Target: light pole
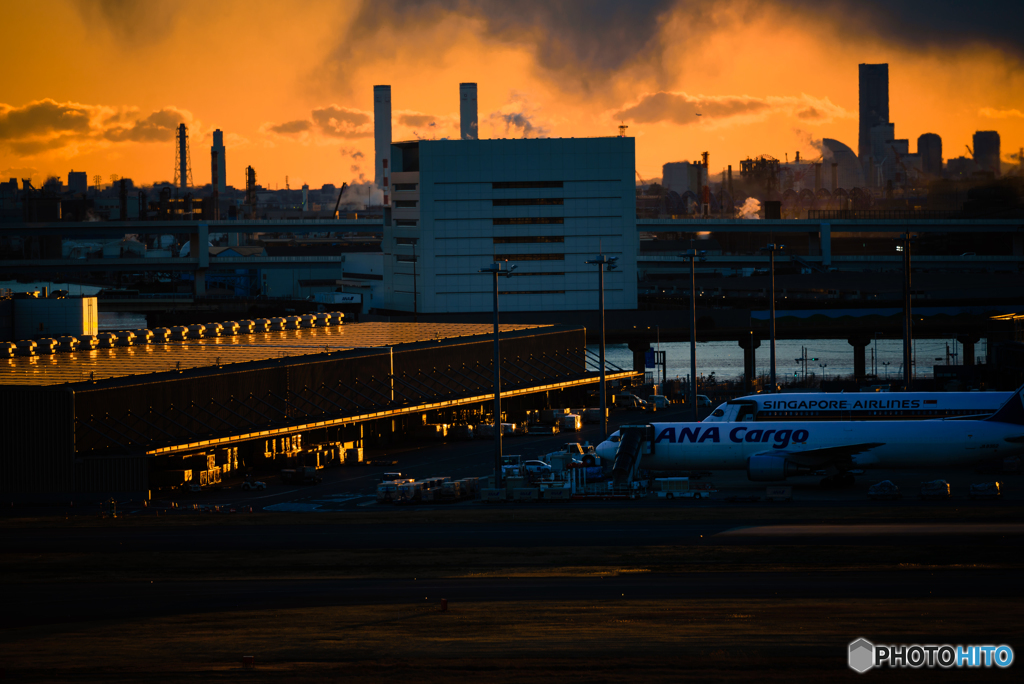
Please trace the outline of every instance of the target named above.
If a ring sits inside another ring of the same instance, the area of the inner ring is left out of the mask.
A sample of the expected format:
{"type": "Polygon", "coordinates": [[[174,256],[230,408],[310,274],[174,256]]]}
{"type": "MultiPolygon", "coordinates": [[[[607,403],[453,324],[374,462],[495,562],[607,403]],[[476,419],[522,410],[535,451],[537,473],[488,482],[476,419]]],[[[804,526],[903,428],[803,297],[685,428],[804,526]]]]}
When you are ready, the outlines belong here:
{"type": "Polygon", "coordinates": [[[821,367],[823,381],[827,379],[827,377],[826,373],[824,369],[827,368],[827,364],[819,364],[820,369],[821,367]]]}
{"type": "Polygon", "coordinates": [[[604,282],[604,271],[614,271],[618,257],[610,257],[603,254],[597,255],[594,259],[585,261],[586,264],[597,265],[598,275],[600,322],[600,352],[599,357],[600,387],[599,391],[600,395],[601,428],[602,442],[608,439],[606,398],[605,327],[604,282]]]}
{"type": "Polygon", "coordinates": [[[902,253],[904,270],[903,285],[904,309],[904,338],[903,361],[904,391],[910,391],[912,380],[912,362],[911,358],[912,350],[912,318],[911,295],[911,245],[913,238],[908,232],[897,238],[897,251],[902,253]]]}
{"type": "Polygon", "coordinates": [[[881,362],[885,369],[885,375],[887,381],[888,379],[888,366],[889,366],[891,362],[887,361],[883,361],[881,362]]]}
{"type": "Polygon", "coordinates": [[[502,476],[502,440],[501,407],[500,354],[499,319],[498,276],[511,277],[516,265],[508,265],[507,261],[493,263],[488,267],[481,269],[479,273],[489,273],[493,275],[493,296],[494,356],[494,379],[495,463],[495,488],[500,488],[502,476]]]}
{"type": "Polygon", "coordinates": [[[776,337],[775,282],[774,277],[775,253],[780,250],[784,249],[784,245],[770,244],[760,250],[763,252],[768,252],[770,259],[770,373],[770,381],[773,392],[777,391],[776,378],[776,337]]]}
{"type": "Polygon", "coordinates": [[[695,259],[699,258],[702,263],[706,260],[706,251],[698,252],[693,246],[693,242],[691,238],[691,249],[680,255],[690,260],[691,287],[690,336],[691,366],[691,376],[689,396],[693,414],[693,421],[698,422],[697,396],[696,349],[695,335],[696,325],[696,300],[695,277],[695,259]]]}

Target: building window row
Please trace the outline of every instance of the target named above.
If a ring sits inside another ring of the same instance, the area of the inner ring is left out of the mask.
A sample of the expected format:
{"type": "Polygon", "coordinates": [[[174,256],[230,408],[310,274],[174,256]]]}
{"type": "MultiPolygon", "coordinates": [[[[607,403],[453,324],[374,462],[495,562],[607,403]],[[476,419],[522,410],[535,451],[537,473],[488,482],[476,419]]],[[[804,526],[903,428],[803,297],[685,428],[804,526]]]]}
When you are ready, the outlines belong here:
{"type": "Polygon", "coordinates": [[[563,188],[563,181],[515,181],[513,182],[491,182],[492,189],[530,189],[553,188],[563,188]]]}
{"type": "Polygon", "coordinates": [[[397,226],[414,227],[418,225],[418,220],[414,219],[395,219],[393,223],[397,226]]]}
{"type": "Polygon", "coordinates": [[[508,198],[506,199],[492,199],[492,206],[498,207],[501,206],[528,206],[551,205],[564,205],[564,198],[508,198]]]}
{"type": "Polygon", "coordinates": [[[503,236],[492,238],[494,244],[508,244],[531,243],[564,243],[564,236],[503,236]]]}
{"type": "Polygon", "coordinates": [[[416,256],[406,255],[396,255],[396,262],[416,263],[418,259],[416,256]]]}
{"type": "Polygon", "coordinates": [[[395,237],[396,244],[401,245],[414,245],[418,244],[418,238],[412,237],[395,237]]]}
{"type": "Polygon", "coordinates": [[[564,254],[558,253],[550,253],[546,254],[494,254],[494,261],[538,261],[559,260],[564,261],[564,254]]]}
{"type": "Polygon", "coordinates": [[[518,217],[514,218],[493,218],[493,225],[522,225],[545,224],[564,224],[564,218],[560,217],[518,217]]]}
{"type": "Polygon", "coordinates": [[[394,191],[415,191],[419,185],[415,183],[395,183],[393,186],[394,191]]]}
{"type": "Polygon", "coordinates": [[[396,208],[415,208],[419,205],[417,200],[394,200],[393,203],[396,208]]]}

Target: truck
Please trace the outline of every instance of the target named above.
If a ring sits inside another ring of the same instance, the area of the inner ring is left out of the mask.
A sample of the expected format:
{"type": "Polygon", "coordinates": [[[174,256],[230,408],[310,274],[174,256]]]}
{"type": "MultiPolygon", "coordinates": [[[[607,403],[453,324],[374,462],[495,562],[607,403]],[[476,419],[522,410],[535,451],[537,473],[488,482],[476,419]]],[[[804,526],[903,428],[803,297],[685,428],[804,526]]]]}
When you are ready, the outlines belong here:
{"type": "Polygon", "coordinates": [[[580,415],[574,414],[566,414],[561,417],[560,422],[560,427],[562,431],[576,432],[582,429],[582,419],[580,415]]]}
{"type": "Polygon", "coordinates": [[[282,482],[293,484],[314,485],[322,482],[322,478],[316,474],[316,468],[312,466],[301,466],[293,469],[282,469],[281,474],[282,482]]]}

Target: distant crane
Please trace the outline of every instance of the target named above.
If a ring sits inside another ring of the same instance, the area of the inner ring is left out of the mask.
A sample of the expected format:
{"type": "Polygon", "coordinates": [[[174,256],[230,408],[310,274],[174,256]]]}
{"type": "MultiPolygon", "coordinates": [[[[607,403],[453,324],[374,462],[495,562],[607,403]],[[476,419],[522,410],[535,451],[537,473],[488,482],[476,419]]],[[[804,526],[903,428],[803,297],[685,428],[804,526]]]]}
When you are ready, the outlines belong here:
{"type": "Polygon", "coordinates": [[[969,145],[965,145],[966,148],[968,152],[971,156],[972,158],[974,157],[974,153],[973,151],[969,145]]]}
{"type": "Polygon", "coordinates": [[[640,176],[639,171],[635,171],[636,175],[640,182],[641,186],[641,193],[646,195],[647,189],[649,184],[640,176]]]}

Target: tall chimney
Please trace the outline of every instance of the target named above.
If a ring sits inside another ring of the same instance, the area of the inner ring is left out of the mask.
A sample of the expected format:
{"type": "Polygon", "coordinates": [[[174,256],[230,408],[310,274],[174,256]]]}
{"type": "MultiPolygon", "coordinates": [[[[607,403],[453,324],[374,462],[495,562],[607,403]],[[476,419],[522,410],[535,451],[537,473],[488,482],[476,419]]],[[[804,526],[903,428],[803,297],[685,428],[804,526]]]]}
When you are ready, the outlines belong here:
{"type": "Polygon", "coordinates": [[[226,192],[226,152],[223,142],[223,134],[219,128],[213,132],[213,144],[211,147],[211,183],[216,191],[221,192],[226,192]]]}
{"type": "Polygon", "coordinates": [[[178,129],[178,142],[179,148],[178,152],[179,176],[179,187],[185,190],[188,186],[188,145],[187,128],[185,124],[181,123],[178,129]]]}
{"type": "Polygon", "coordinates": [[[391,103],[391,87],[387,85],[375,85],[374,90],[374,127],[375,149],[375,172],[374,183],[388,195],[388,189],[384,187],[384,178],[387,173],[386,169],[390,166],[390,158],[392,138],[391,103]]]}
{"type": "Polygon", "coordinates": [[[460,83],[460,102],[461,140],[468,140],[479,139],[478,122],[477,89],[477,83],[460,83]]]}

